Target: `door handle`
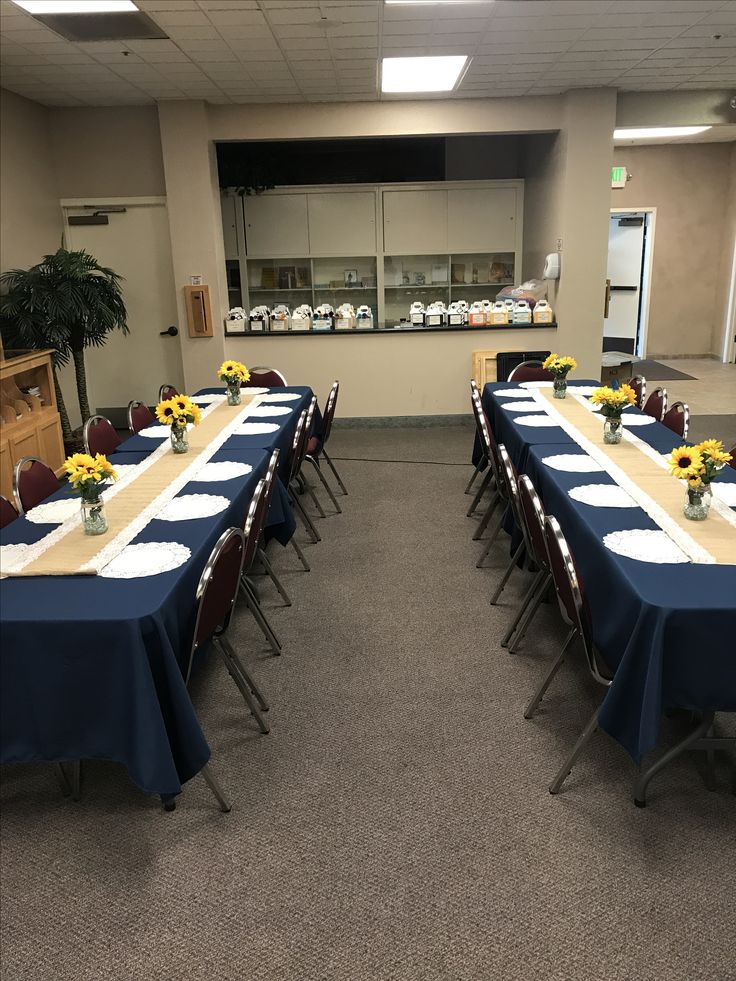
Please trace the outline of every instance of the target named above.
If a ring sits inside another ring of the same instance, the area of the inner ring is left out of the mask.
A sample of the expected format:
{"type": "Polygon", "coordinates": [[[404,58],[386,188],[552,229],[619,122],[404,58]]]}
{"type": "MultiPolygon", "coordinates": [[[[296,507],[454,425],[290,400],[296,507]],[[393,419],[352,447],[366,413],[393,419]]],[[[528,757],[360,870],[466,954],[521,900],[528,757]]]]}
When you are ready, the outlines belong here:
{"type": "Polygon", "coordinates": [[[160,332],[160,336],[169,336],[173,337],[177,336],[179,332],[177,326],[171,325],[165,330],[160,332]]]}

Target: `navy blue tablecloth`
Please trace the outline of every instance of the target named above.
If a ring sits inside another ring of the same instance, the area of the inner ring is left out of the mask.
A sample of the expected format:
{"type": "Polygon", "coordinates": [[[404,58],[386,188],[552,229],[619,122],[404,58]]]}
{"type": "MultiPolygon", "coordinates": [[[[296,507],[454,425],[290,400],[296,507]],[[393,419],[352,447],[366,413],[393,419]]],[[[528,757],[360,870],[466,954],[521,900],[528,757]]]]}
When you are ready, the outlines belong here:
{"type": "MultiPolygon", "coordinates": [[[[495,395],[509,385],[487,385],[484,395],[491,407],[489,414],[499,443],[504,443],[517,466],[531,477],[548,513],[556,515],[576,559],[591,610],[595,643],[616,675],[599,711],[599,725],[622,743],[636,761],[657,745],[662,711],[674,707],[698,710],[736,711],[736,566],[689,563],[660,564],[638,561],[612,552],[602,543],[606,533],[628,529],[658,529],[656,525],[641,508],[594,507],[574,500],[568,493],[571,488],[592,483],[615,484],[606,472],[586,473],[558,471],[542,461],[555,454],[583,452],[560,427],[537,429],[517,425],[522,414],[503,410],[503,404],[514,400],[495,395]]],[[[631,430],[637,437],[664,454],[684,441],[658,422],[631,430]]],[[[726,467],[718,480],[736,484],[736,471],[726,467]]]]}
{"type": "MultiPolygon", "coordinates": [[[[166,796],[180,793],[181,785],[197,773],[211,755],[181,674],[189,655],[196,586],[210,552],[225,527],[241,526],[257,480],[264,474],[273,445],[289,446],[299,413],[312,393],[304,388],[289,417],[275,417],[280,429],[259,447],[222,446],[210,459],[248,463],[253,469],[247,476],[216,482],[191,481],[181,491],[225,496],[231,504],[216,516],[172,522],[153,519],[132,542],[178,542],[192,551],[187,563],[167,573],[131,579],[113,579],[97,576],[21,577],[0,581],[0,750],[2,762],[101,759],[123,762],[135,783],[145,791],[166,796]]],[[[295,525],[284,485],[277,482],[268,523],[279,539],[287,543],[295,525]]],[[[33,543],[58,526],[17,519],[0,533],[0,544],[33,543]]],[[[139,462],[161,443],[148,439],[141,450],[130,449],[131,438],[110,458],[119,465],[139,462]]],[[[70,496],[66,486],[55,497],[70,496]]]]}

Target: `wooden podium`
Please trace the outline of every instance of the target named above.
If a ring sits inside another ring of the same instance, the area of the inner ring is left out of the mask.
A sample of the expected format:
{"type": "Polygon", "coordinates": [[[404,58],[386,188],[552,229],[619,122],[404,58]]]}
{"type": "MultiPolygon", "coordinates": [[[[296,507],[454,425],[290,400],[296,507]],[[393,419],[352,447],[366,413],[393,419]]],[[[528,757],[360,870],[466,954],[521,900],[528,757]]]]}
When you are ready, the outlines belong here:
{"type": "Polygon", "coordinates": [[[0,346],[0,494],[13,501],[12,474],[15,463],[24,456],[38,456],[56,472],[61,470],[65,458],[59,413],[57,409],[51,362],[52,351],[10,351],[5,354],[0,346]],[[38,389],[39,395],[24,393],[27,388],[38,389]]]}

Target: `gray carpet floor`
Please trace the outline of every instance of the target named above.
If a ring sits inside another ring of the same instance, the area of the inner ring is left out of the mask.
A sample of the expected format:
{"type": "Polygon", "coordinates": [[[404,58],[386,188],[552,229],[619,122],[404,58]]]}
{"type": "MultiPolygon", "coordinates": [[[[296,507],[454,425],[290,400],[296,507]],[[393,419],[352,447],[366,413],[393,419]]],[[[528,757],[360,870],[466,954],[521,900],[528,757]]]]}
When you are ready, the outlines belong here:
{"type": "Polygon", "coordinates": [[[706,790],[695,754],[680,761],[651,784],[649,807],[639,811],[630,800],[635,767],[620,746],[598,733],[558,798],[546,787],[601,694],[575,659],[563,668],[536,719],[525,723],[521,709],[564,634],[557,615],[549,606],[517,657],[497,643],[525,580],[516,575],[497,609],[487,601],[507,554],[497,548],[486,571],[474,569],[478,546],[470,541],[473,524],[465,515],[471,429],[442,430],[336,431],[330,444],[335,456],[413,461],[432,460],[449,464],[346,462],[339,464],[349,488],[344,514],[320,521],[324,542],[305,546],[314,571],[302,573],[291,550],[273,554],[295,604],[283,609],[274,590],[264,585],[267,607],[285,645],[282,658],[270,657],[247,611],[237,611],[232,637],[272,702],[270,736],[259,736],[224,668],[214,661],[198,674],[192,693],[214,753],[212,765],[235,803],[231,814],[220,814],[201,777],[190,782],[172,815],[131,785],[123,769],[98,762],[85,765],[83,799],[75,804],[60,797],[52,768],[42,764],[5,767],[2,794],[2,981],[241,981],[733,981],[736,977],[733,939],[736,934],[736,798],[728,792],[728,766],[719,764],[716,790],[706,790]]]}
{"type": "Polygon", "coordinates": [[[712,437],[721,439],[728,451],[736,445],[736,414],[706,415],[697,415],[692,415],[688,439],[693,442],[698,442],[712,437]]]}

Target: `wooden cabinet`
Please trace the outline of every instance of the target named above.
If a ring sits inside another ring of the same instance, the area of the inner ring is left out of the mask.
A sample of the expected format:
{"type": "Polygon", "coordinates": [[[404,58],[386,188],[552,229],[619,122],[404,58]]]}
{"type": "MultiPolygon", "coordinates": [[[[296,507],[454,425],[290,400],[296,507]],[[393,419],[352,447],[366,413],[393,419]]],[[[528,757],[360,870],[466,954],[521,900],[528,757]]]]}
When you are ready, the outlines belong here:
{"type": "Polygon", "coordinates": [[[371,191],[308,193],[308,218],[310,251],[312,255],[369,255],[376,252],[376,194],[371,191]]]}
{"type": "Polygon", "coordinates": [[[448,220],[448,252],[494,251],[499,252],[514,252],[516,240],[517,191],[512,187],[468,189],[449,189],[448,194],[447,210],[448,220]]]}
{"type": "Polygon", "coordinates": [[[245,231],[246,249],[248,254],[262,257],[281,256],[308,255],[310,251],[307,212],[307,195],[302,193],[296,194],[266,194],[249,197],[245,203],[245,231]]]}
{"type": "Polygon", "coordinates": [[[405,254],[438,252],[443,253],[448,251],[447,241],[448,205],[447,191],[443,189],[413,190],[384,191],[383,199],[384,252],[388,254],[405,254]]]}
{"type": "Polygon", "coordinates": [[[57,410],[51,365],[51,351],[0,352],[0,493],[12,500],[12,473],[15,463],[24,456],[38,456],[57,472],[63,467],[64,451],[59,414],[57,410]],[[22,390],[30,388],[37,390],[38,394],[30,394],[22,390]]]}

